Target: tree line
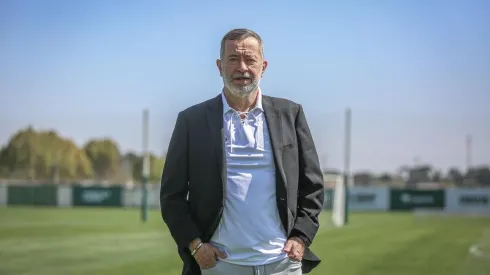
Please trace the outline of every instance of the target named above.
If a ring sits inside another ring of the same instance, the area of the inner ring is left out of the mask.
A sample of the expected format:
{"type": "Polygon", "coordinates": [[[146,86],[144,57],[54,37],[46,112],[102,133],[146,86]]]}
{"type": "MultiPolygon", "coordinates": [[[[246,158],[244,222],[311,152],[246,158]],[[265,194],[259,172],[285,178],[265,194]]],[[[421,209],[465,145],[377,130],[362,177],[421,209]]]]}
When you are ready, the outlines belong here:
{"type": "Polygon", "coordinates": [[[431,184],[440,184],[471,187],[482,186],[490,187],[490,167],[487,165],[481,165],[467,168],[466,170],[461,170],[455,167],[450,168],[446,171],[442,171],[425,163],[424,165],[406,166],[402,166],[397,173],[392,174],[384,173],[376,175],[367,171],[363,172],[358,172],[353,175],[354,184],[358,185],[391,184],[397,182],[401,185],[405,186],[431,184]]]}
{"type": "MultiPolygon", "coordinates": [[[[66,181],[88,180],[117,182],[121,183],[129,181],[138,182],[142,179],[143,156],[132,152],[123,154],[115,141],[109,138],[91,139],[79,147],[70,139],[62,137],[55,130],[36,130],[30,126],[13,134],[7,143],[0,150],[0,178],[7,179],[66,181]]],[[[149,178],[150,182],[159,182],[164,163],[164,157],[149,153],[150,173],[149,178]]]]}
{"type": "MultiPolygon", "coordinates": [[[[37,131],[30,126],[13,134],[6,145],[0,149],[0,179],[42,180],[53,181],[78,181],[82,180],[107,181],[120,183],[135,182],[140,182],[142,178],[143,157],[135,153],[122,153],[118,145],[114,140],[107,138],[91,139],[79,148],[72,140],[62,137],[55,130],[37,131]]],[[[356,185],[375,185],[379,184],[396,185],[409,185],[423,183],[449,183],[462,186],[490,186],[490,166],[471,167],[465,171],[452,168],[445,172],[440,171],[429,165],[420,165],[415,167],[402,166],[397,173],[385,173],[378,175],[373,174],[368,171],[353,173],[353,180],[356,185]]],[[[150,155],[150,182],[159,182],[165,161],[164,156],[150,155]]],[[[328,175],[328,171],[323,171],[328,175]]]]}

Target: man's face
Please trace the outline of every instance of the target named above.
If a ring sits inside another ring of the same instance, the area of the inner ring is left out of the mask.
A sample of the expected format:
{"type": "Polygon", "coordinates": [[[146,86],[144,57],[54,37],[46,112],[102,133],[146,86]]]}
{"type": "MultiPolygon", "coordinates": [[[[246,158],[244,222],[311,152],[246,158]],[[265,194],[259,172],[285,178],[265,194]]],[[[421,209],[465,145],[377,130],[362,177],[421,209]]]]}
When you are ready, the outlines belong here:
{"type": "Polygon", "coordinates": [[[258,88],[263,73],[267,66],[267,61],[263,60],[260,51],[260,46],[258,40],[252,37],[241,40],[229,40],[225,42],[225,46],[223,59],[216,62],[220,71],[220,74],[223,78],[223,82],[227,90],[236,95],[243,98],[249,95],[258,88]]]}

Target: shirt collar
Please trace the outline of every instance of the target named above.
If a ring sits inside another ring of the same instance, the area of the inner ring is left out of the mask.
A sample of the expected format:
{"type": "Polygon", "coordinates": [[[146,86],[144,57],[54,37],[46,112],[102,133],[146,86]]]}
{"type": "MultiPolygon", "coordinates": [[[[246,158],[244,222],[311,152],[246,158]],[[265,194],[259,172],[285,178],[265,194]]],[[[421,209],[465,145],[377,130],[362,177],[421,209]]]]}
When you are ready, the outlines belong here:
{"type": "MultiPolygon", "coordinates": [[[[255,106],[248,112],[252,113],[256,110],[260,110],[261,112],[265,111],[263,110],[262,99],[262,92],[260,88],[258,88],[257,99],[255,106]]],[[[228,103],[226,97],[224,96],[224,92],[221,93],[221,94],[223,105],[223,115],[227,114],[229,112],[234,110],[228,103]]]]}

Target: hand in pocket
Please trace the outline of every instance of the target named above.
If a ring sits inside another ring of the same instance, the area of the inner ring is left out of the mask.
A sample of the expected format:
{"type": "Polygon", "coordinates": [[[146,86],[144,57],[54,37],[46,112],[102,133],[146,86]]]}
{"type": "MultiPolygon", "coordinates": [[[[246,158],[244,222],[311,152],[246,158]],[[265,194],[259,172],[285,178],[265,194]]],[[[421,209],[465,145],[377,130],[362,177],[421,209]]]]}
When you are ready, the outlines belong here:
{"type": "Polygon", "coordinates": [[[201,269],[209,269],[215,267],[218,259],[223,259],[227,257],[226,253],[225,253],[213,245],[209,243],[204,243],[194,256],[201,269]]]}

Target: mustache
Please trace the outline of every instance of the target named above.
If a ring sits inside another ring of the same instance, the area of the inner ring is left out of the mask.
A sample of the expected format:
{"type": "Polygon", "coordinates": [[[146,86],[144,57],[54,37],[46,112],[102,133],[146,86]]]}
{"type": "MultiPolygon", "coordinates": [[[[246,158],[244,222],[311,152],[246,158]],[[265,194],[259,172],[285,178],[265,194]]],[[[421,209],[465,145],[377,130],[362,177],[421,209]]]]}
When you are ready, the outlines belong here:
{"type": "Polygon", "coordinates": [[[253,76],[249,73],[248,72],[244,73],[234,73],[232,76],[233,80],[235,78],[246,78],[251,79],[252,77],[253,76]]]}

